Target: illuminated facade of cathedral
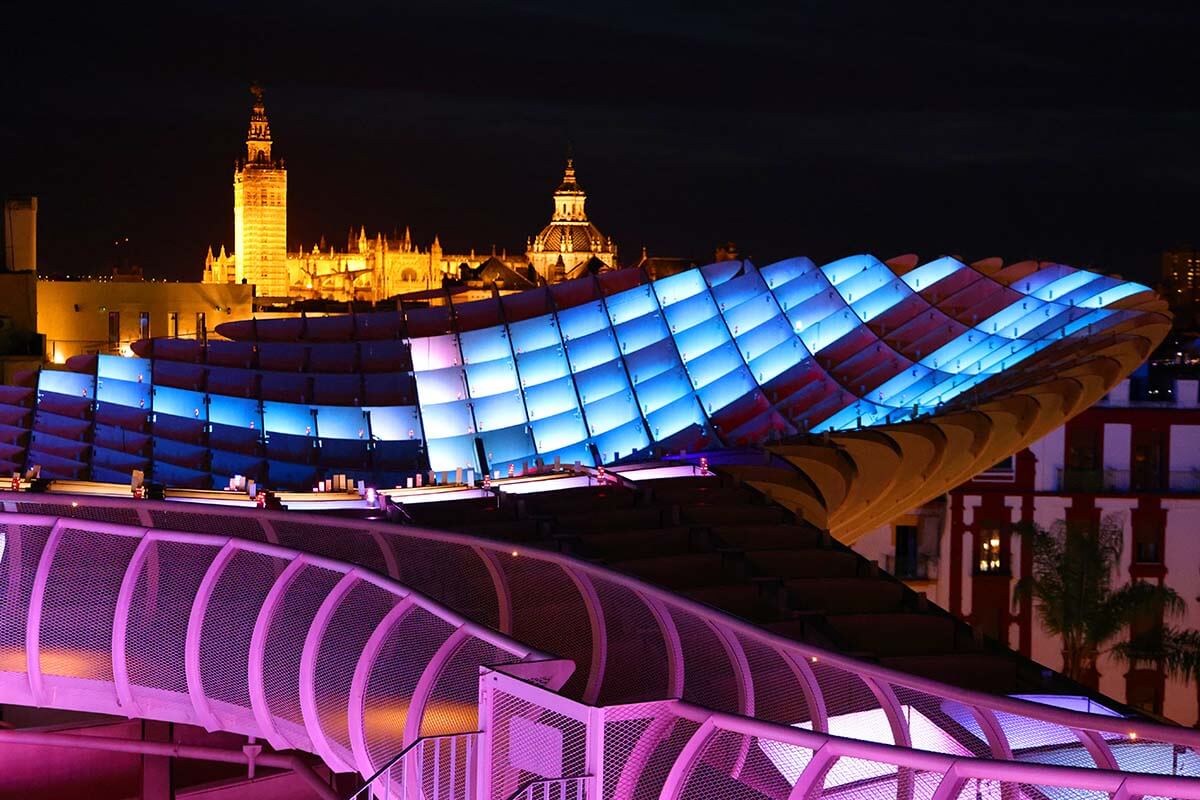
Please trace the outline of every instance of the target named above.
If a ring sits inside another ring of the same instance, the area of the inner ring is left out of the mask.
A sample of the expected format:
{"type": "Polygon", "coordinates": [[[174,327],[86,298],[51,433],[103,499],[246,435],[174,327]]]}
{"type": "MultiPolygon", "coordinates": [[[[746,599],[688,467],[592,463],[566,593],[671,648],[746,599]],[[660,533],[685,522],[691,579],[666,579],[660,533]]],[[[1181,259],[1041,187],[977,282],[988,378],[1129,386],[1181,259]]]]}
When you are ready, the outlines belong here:
{"type": "Polygon", "coordinates": [[[549,224],[536,236],[528,238],[525,253],[445,253],[437,236],[424,248],[414,243],[407,227],[402,236],[388,237],[380,233],[370,238],[363,227],[349,237],[344,251],[322,243],[289,251],[287,246],[286,209],[287,176],[283,161],[271,156],[272,139],[261,90],[255,87],[245,160],[237,162],[234,175],[234,253],[227,253],[223,245],[215,256],[210,246],[205,260],[204,283],[254,283],[259,298],[283,300],[315,299],[380,301],[394,296],[443,287],[444,280],[500,290],[518,290],[617,268],[617,246],[588,220],[584,208],[586,196],[576,180],[573,161],[568,159],[561,184],[554,194],[554,210],[549,224]]]}

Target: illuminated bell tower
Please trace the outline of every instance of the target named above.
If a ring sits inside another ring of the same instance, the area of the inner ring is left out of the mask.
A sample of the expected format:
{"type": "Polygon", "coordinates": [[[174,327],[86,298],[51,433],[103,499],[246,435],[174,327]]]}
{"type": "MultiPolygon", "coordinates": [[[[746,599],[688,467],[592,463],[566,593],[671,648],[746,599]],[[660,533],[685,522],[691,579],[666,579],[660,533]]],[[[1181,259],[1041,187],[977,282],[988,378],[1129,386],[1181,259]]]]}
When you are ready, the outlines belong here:
{"type": "Polygon", "coordinates": [[[246,282],[257,285],[257,296],[284,297],[288,295],[287,245],[286,234],[286,201],[287,177],[283,160],[272,160],[270,128],[264,105],[262,89],[256,85],[250,89],[255,99],[248,132],[246,158],[236,165],[234,177],[234,225],[237,283],[246,282]]]}

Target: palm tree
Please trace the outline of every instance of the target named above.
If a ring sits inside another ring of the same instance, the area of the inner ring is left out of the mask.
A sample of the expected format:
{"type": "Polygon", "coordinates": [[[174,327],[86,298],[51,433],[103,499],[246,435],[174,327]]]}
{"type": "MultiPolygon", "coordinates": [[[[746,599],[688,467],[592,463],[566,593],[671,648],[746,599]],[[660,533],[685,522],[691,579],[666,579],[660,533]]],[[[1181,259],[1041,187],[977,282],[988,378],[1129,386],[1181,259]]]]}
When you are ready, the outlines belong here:
{"type": "MultiPolygon", "coordinates": [[[[1200,714],[1200,631],[1192,629],[1185,630],[1164,626],[1128,642],[1123,642],[1113,647],[1113,653],[1132,668],[1136,668],[1139,664],[1150,664],[1163,671],[1169,676],[1183,681],[1185,685],[1190,682],[1195,684],[1198,710],[1200,714]]],[[[1192,727],[1200,728],[1200,717],[1192,727]]]]}
{"type": "Polygon", "coordinates": [[[1094,688],[1098,682],[1097,661],[1109,643],[1128,626],[1149,616],[1176,616],[1184,612],[1185,602],[1170,588],[1147,582],[1130,582],[1114,588],[1114,574],[1120,562],[1123,544],[1123,520],[1120,514],[1105,515],[1098,527],[1085,523],[1057,521],[1048,531],[1035,524],[1024,525],[1021,531],[1025,545],[1032,548],[1033,566],[1032,575],[1023,576],[1014,588],[1014,604],[1036,600],[1037,615],[1044,629],[1062,639],[1063,673],[1074,680],[1094,688]]]}

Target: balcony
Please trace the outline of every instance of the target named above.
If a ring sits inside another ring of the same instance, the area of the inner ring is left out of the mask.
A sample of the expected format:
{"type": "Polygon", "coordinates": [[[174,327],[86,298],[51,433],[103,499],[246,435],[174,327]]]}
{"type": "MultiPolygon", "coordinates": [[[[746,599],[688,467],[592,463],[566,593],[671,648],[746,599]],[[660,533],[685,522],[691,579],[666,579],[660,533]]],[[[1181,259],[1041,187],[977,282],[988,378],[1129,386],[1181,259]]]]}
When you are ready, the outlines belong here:
{"type": "Polygon", "coordinates": [[[1065,493],[1127,492],[1129,487],[1129,471],[1109,469],[1085,469],[1061,467],[1057,471],[1057,491],[1065,493]]]}
{"type": "Polygon", "coordinates": [[[1105,468],[1089,470],[1059,467],[1057,471],[1057,491],[1064,493],[1141,493],[1145,492],[1184,495],[1200,495],[1200,469],[1173,470],[1164,474],[1154,471],[1105,468]]]}
{"type": "Polygon", "coordinates": [[[909,556],[886,555],[885,570],[897,578],[906,581],[925,581],[936,580],[939,560],[937,556],[920,554],[909,556]]]}

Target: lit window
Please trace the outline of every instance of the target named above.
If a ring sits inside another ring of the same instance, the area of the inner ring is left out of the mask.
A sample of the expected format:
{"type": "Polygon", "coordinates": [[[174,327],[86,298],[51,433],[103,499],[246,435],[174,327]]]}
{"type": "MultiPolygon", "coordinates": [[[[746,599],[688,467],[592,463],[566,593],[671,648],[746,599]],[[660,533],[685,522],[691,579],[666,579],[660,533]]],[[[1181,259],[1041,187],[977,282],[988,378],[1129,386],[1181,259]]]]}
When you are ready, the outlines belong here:
{"type": "Polygon", "coordinates": [[[997,573],[1003,570],[1002,558],[1002,551],[1000,534],[998,529],[986,529],[981,532],[978,566],[978,573],[997,573]]]}

